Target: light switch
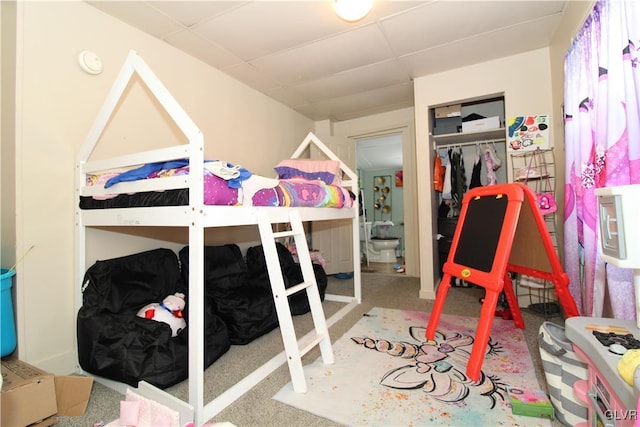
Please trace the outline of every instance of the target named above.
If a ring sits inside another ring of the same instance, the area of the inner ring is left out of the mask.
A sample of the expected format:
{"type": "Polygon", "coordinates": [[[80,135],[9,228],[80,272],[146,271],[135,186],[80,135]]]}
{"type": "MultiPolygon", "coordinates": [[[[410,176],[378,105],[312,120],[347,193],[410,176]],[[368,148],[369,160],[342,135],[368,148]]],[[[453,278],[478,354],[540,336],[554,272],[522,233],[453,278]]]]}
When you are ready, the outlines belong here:
{"type": "Polygon", "coordinates": [[[602,258],[608,263],[623,268],[640,268],[640,246],[637,242],[640,237],[640,222],[636,220],[640,207],[640,185],[625,185],[621,186],[599,188],[594,191],[598,199],[598,216],[600,227],[600,243],[602,250],[602,258]]]}

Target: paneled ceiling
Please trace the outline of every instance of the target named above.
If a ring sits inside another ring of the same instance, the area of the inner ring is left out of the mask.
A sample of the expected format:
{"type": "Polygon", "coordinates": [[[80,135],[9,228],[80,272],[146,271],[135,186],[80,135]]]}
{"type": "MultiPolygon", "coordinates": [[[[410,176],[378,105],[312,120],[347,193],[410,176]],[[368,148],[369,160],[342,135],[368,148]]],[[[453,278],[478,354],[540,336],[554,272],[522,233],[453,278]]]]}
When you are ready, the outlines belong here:
{"type": "Polygon", "coordinates": [[[95,7],[192,55],[314,120],[330,119],[338,121],[414,106],[413,78],[548,46],[560,22],[566,1],[461,1],[455,0],[405,1],[377,0],[368,16],[356,23],[348,23],[335,16],[331,0],[313,1],[116,1],[87,1],[95,7]]]}

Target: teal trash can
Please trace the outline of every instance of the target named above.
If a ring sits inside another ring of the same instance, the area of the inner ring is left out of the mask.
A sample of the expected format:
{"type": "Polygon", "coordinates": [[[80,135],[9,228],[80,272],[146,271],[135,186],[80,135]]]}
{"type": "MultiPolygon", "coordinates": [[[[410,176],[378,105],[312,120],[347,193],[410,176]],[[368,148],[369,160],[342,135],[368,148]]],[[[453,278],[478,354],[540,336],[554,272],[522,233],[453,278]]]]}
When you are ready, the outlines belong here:
{"type": "Polygon", "coordinates": [[[16,338],[14,314],[11,290],[15,274],[15,270],[0,269],[0,277],[1,281],[0,294],[0,357],[4,357],[14,352],[16,345],[16,338]]]}

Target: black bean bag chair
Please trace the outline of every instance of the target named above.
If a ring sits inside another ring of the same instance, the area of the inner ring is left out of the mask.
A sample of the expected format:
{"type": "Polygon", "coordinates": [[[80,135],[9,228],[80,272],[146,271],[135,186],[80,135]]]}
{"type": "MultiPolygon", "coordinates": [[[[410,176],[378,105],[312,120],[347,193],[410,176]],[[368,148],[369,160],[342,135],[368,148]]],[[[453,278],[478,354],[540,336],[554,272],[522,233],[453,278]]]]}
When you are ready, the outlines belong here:
{"type": "MultiPolygon", "coordinates": [[[[260,245],[248,248],[246,255],[246,262],[249,274],[249,281],[256,286],[270,287],[270,283],[263,246],[260,245]]],[[[296,263],[291,253],[283,244],[276,242],[276,246],[284,281],[285,288],[289,288],[298,284],[304,281],[300,264],[296,263]]],[[[299,315],[304,314],[310,311],[309,301],[306,292],[302,291],[289,296],[289,302],[290,310],[292,315],[299,315]]],[[[316,279],[321,300],[324,300],[327,284],[327,276],[323,267],[319,264],[313,263],[314,274],[316,279]]]]}
{"type": "MultiPolygon", "coordinates": [[[[168,249],[157,249],[149,251],[97,262],[87,270],[83,283],[83,304],[77,315],[77,334],[79,363],[83,370],[90,373],[137,387],[139,381],[144,381],[163,389],[188,378],[188,326],[173,337],[171,329],[166,323],[138,317],[137,312],[147,304],[161,302],[167,296],[179,292],[186,294],[187,308],[184,315],[188,319],[189,298],[187,288],[182,278],[176,253],[168,249]]],[[[205,307],[205,369],[229,349],[230,345],[225,323],[213,313],[213,307],[205,307]]]]}
{"type": "MultiPolygon", "coordinates": [[[[278,326],[278,320],[271,290],[266,286],[256,286],[248,281],[247,269],[241,252],[238,246],[234,244],[229,244],[218,246],[208,246],[204,247],[205,291],[206,297],[211,303],[214,308],[214,312],[223,319],[226,324],[231,344],[236,345],[244,345],[269,332],[278,326]]],[[[179,253],[184,279],[187,283],[189,275],[189,247],[184,247],[179,253]]]]}

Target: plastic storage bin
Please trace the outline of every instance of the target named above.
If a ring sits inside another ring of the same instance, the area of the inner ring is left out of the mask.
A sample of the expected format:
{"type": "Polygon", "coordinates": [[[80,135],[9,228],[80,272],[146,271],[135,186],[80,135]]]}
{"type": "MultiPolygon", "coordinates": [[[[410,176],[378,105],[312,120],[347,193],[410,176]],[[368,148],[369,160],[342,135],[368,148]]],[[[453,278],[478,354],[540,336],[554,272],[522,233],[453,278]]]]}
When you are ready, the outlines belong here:
{"type": "Polygon", "coordinates": [[[14,315],[11,290],[15,274],[15,270],[0,269],[0,277],[1,281],[0,294],[0,357],[4,357],[12,353],[16,347],[16,339],[14,315]]]}

